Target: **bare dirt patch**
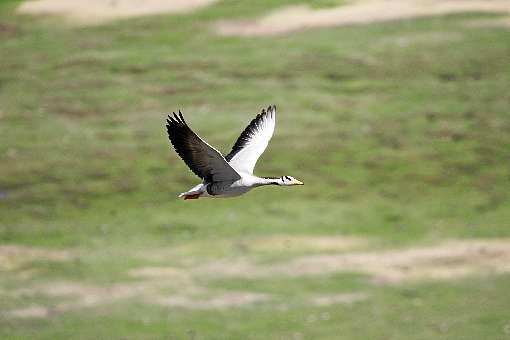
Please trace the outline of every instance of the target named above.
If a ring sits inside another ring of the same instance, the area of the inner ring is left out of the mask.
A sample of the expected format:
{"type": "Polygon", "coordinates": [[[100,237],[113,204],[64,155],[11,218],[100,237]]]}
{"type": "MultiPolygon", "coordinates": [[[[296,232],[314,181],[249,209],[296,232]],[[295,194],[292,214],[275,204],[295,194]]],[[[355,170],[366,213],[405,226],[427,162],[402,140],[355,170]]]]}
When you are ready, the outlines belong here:
{"type": "Polygon", "coordinates": [[[185,278],[189,276],[182,269],[175,267],[140,267],[142,268],[137,268],[129,271],[129,275],[134,277],[145,278],[185,278]]]}
{"type": "Polygon", "coordinates": [[[38,305],[30,305],[32,306],[17,309],[7,312],[7,316],[10,316],[16,318],[43,318],[48,316],[49,315],[49,311],[47,307],[38,305]]]}
{"type": "Polygon", "coordinates": [[[75,258],[75,254],[68,250],[57,250],[14,245],[5,245],[0,247],[0,270],[14,270],[20,267],[27,262],[39,260],[60,261],[67,261],[75,258]]]}
{"type": "MultiPolygon", "coordinates": [[[[367,274],[375,283],[386,284],[402,284],[410,281],[431,280],[447,280],[472,275],[510,273],[510,238],[496,240],[452,240],[436,245],[398,249],[372,250],[353,250],[311,255],[301,255],[288,260],[271,263],[258,263],[252,258],[227,258],[197,265],[196,261],[179,267],[141,267],[130,270],[129,274],[137,281],[123,282],[111,285],[95,285],[69,281],[58,281],[2,292],[2,294],[15,298],[43,295],[56,300],[45,306],[35,305],[3,312],[2,315],[17,318],[40,318],[83,308],[87,308],[133,298],[150,304],[191,309],[216,309],[237,308],[260,302],[272,302],[271,295],[246,291],[221,291],[208,289],[207,282],[216,279],[243,278],[248,279],[314,276],[326,275],[343,272],[367,274]]],[[[308,303],[319,306],[338,304],[350,304],[368,298],[363,292],[312,296],[307,299],[308,303]]],[[[8,252],[2,247],[3,253],[37,256],[42,255],[55,259],[66,259],[69,253],[19,248],[9,248],[8,252]]]]}
{"type": "Polygon", "coordinates": [[[208,5],[217,0],[146,0],[142,1],[130,0],[90,0],[86,1],[70,0],[32,0],[22,3],[18,8],[18,13],[41,15],[56,15],[61,16],[67,19],[71,22],[81,24],[90,24],[99,23],[116,19],[147,15],[152,15],[164,13],[182,13],[189,12],[208,5]]]}
{"type": "Polygon", "coordinates": [[[248,292],[231,292],[233,291],[212,296],[208,298],[201,298],[186,296],[180,296],[178,295],[159,298],[155,300],[157,304],[172,307],[179,307],[189,309],[221,309],[245,306],[246,305],[262,302],[269,301],[270,299],[269,295],[260,293],[248,292]]]}
{"type": "Polygon", "coordinates": [[[464,24],[469,27],[479,28],[502,27],[506,28],[510,28],[510,17],[504,17],[502,18],[486,19],[470,20],[465,22],[464,24]]]}
{"type": "Polygon", "coordinates": [[[260,36],[281,34],[304,29],[368,23],[421,17],[442,15],[465,12],[510,13],[510,3],[506,0],[477,1],[473,0],[359,0],[340,7],[321,9],[313,9],[305,5],[287,7],[276,11],[256,20],[224,21],[219,22],[214,25],[215,31],[221,35],[244,36],[260,36]]]}
{"type": "Polygon", "coordinates": [[[345,304],[349,305],[358,302],[366,300],[369,296],[365,293],[359,292],[352,293],[347,293],[327,295],[321,295],[310,298],[310,303],[317,306],[328,306],[338,304],[345,304]]]}
{"type": "Polygon", "coordinates": [[[375,282],[396,284],[404,281],[415,280],[424,280],[451,279],[468,275],[482,273],[497,273],[510,272],[510,240],[471,240],[467,241],[449,241],[436,246],[368,252],[364,251],[325,255],[313,255],[301,256],[285,262],[264,265],[256,264],[246,259],[216,261],[193,268],[194,275],[201,275],[213,278],[229,277],[254,278],[273,277],[279,275],[296,277],[301,276],[307,276],[324,275],[341,272],[353,272],[366,274],[372,277],[375,282]]]}
{"type": "Polygon", "coordinates": [[[13,296],[26,296],[43,295],[59,299],[49,305],[35,305],[6,311],[0,315],[16,318],[43,318],[71,311],[98,306],[132,298],[139,299],[145,303],[154,304],[171,307],[178,307],[188,309],[222,309],[240,307],[251,304],[270,300],[270,296],[266,294],[245,291],[241,292],[232,291],[224,292],[211,292],[207,289],[196,285],[195,282],[190,282],[183,287],[181,283],[156,277],[151,280],[129,283],[121,283],[108,286],[88,285],[70,281],[63,281],[21,289],[8,295],[13,296]],[[179,292],[171,294],[162,294],[161,290],[170,288],[179,292]]]}
{"type": "Polygon", "coordinates": [[[296,259],[284,265],[277,265],[271,270],[293,276],[310,275],[320,275],[338,272],[359,272],[367,274],[373,277],[374,281],[384,283],[398,283],[409,280],[438,279],[449,279],[482,272],[489,273],[495,273],[510,272],[510,240],[490,240],[484,241],[478,240],[476,241],[450,241],[436,246],[417,248],[390,250],[379,252],[363,252],[335,255],[325,255],[307,256],[296,259]]]}
{"type": "Polygon", "coordinates": [[[162,282],[158,281],[152,282],[148,281],[128,283],[121,283],[107,286],[89,285],[71,281],[57,281],[48,284],[38,285],[13,291],[8,295],[16,297],[28,297],[38,295],[43,295],[57,299],[55,302],[44,306],[37,305],[6,311],[4,315],[17,318],[42,318],[74,310],[97,306],[131,298],[150,296],[155,295],[162,282]]]}

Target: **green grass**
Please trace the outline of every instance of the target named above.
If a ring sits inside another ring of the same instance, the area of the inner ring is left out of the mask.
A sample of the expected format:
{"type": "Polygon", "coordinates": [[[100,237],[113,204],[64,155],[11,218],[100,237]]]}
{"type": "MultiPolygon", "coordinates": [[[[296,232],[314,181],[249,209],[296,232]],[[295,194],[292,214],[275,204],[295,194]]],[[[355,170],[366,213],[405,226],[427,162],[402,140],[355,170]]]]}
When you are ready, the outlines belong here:
{"type": "MultiPolygon", "coordinates": [[[[509,181],[510,119],[508,113],[510,98],[510,30],[502,28],[470,28],[462,23],[469,19],[493,16],[469,14],[298,32],[270,38],[217,37],[208,28],[214,20],[261,15],[292,1],[222,2],[188,15],[159,16],[125,20],[94,27],[69,27],[56,18],[35,18],[13,14],[16,1],[3,1],[0,6],[0,245],[18,245],[76,249],[80,256],[71,262],[35,261],[26,263],[16,271],[37,270],[28,282],[0,265],[0,292],[56,279],[102,284],[133,280],[127,273],[132,268],[246,256],[260,260],[278,260],[298,254],[252,254],[236,246],[235,240],[274,235],[349,235],[372,239],[380,246],[408,246],[450,238],[498,238],[510,236],[510,188],[509,181]],[[164,127],[165,114],[182,108],[189,124],[205,139],[227,152],[246,123],[264,106],[278,105],[277,132],[255,171],[262,175],[291,175],[305,182],[304,188],[260,188],[238,199],[183,202],[176,195],[196,184],[197,180],[170,148],[164,127]],[[170,257],[156,260],[142,254],[166,248],[170,257]]],[[[312,279],[203,280],[210,289],[268,291],[291,307],[279,312],[276,302],[218,311],[172,310],[133,299],[54,315],[44,319],[0,319],[0,338],[193,338],[200,339],[231,338],[276,339],[280,338],[419,339],[496,339],[505,337],[508,277],[487,277],[451,282],[381,287],[355,275],[345,274],[316,282],[312,279]],[[308,294],[362,289],[370,295],[368,300],[348,306],[312,307],[302,301],[308,294]],[[311,314],[317,321],[306,322],[311,314]],[[328,312],[329,320],[319,319],[328,312]]],[[[0,297],[0,310],[47,302],[48,296],[0,297]]],[[[342,1],[316,1],[314,7],[334,6],[342,1]]]]}

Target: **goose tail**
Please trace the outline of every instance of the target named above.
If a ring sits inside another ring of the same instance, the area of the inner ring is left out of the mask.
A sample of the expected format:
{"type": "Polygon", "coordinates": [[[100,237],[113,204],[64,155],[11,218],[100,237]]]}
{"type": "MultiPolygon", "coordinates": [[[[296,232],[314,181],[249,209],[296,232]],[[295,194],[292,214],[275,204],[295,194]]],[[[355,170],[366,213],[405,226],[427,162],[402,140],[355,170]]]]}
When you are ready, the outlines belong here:
{"type": "Polygon", "coordinates": [[[185,200],[190,199],[197,199],[204,194],[204,190],[203,184],[200,184],[186,192],[181,193],[181,194],[177,197],[182,198],[185,200]]]}

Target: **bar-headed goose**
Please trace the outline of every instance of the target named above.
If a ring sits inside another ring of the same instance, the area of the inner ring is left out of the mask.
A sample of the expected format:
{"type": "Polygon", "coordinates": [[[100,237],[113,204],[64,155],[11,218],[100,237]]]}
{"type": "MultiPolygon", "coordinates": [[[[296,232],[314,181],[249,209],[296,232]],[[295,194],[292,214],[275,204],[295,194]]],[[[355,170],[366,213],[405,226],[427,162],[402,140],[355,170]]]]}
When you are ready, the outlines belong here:
{"type": "Polygon", "coordinates": [[[258,177],[253,175],[253,170],[258,159],[266,148],[274,132],[276,115],[276,107],[273,105],[264,110],[253,119],[236,141],[230,153],[224,157],[218,151],[203,140],[189,128],[180,111],[178,115],[174,113],[172,118],[169,114],[166,125],[169,138],[177,153],[194,173],[204,181],[202,183],[179,195],[185,199],[196,199],[200,197],[229,197],[241,195],[258,186],[271,185],[287,186],[302,185],[302,182],[290,176],[272,177],[258,177]]]}

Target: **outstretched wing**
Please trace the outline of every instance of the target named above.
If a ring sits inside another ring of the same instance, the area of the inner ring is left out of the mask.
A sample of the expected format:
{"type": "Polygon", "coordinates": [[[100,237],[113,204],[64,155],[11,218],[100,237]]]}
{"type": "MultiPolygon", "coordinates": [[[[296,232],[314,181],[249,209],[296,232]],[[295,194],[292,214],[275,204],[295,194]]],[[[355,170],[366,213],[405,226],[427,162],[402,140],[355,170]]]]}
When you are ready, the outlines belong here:
{"type": "Polygon", "coordinates": [[[267,110],[263,109],[261,113],[256,116],[245,129],[238,138],[231,151],[225,158],[236,171],[252,174],[256,163],[258,159],[265,150],[273,134],[276,121],[276,108],[274,105],[267,108],[267,110]]]}
{"type": "Polygon", "coordinates": [[[241,178],[239,174],[232,168],[221,154],[214,148],[205,142],[188,127],[180,111],[178,116],[174,112],[172,118],[169,114],[167,121],[167,130],[170,141],[178,154],[192,171],[206,182],[234,181],[241,178]]]}

